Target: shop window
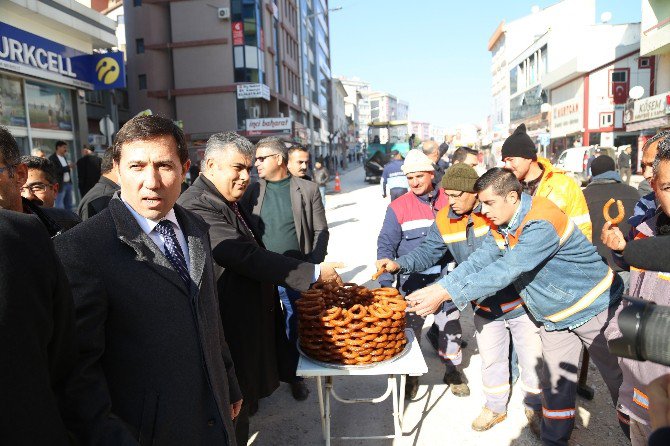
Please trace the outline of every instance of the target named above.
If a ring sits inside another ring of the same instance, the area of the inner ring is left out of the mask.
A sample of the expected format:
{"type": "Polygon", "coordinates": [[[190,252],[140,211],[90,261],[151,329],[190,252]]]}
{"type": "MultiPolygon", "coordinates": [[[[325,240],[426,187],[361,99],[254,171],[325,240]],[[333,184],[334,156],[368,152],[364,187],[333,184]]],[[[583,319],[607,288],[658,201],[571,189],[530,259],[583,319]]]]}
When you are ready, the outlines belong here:
{"type": "Polygon", "coordinates": [[[73,127],[72,120],[72,110],[71,91],[67,89],[61,88],[47,84],[41,84],[28,82],[26,85],[26,91],[31,128],[53,130],[72,131],[73,127]]]}
{"type": "Polygon", "coordinates": [[[603,128],[607,127],[611,127],[613,123],[613,113],[601,113],[600,116],[600,127],[603,128]]]}
{"type": "Polygon", "coordinates": [[[146,90],[147,88],[147,79],[145,74],[140,74],[138,77],[139,90],[146,90]]]}
{"type": "Polygon", "coordinates": [[[18,78],[0,75],[0,125],[9,126],[25,127],[27,123],[23,89],[21,80],[18,78]]]}
{"type": "Polygon", "coordinates": [[[144,40],[143,38],[139,38],[137,39],[136,40],[136,53],[139,54],[143,54],[145,51],[144,44],[144,40]]]}

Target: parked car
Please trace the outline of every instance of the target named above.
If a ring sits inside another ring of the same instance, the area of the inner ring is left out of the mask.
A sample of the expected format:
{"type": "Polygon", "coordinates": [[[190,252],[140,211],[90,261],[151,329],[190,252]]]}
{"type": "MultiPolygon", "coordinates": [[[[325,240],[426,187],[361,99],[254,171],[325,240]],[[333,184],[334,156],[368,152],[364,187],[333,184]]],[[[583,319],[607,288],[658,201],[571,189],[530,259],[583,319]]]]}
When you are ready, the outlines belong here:
{"type": "Polygon", "coordinates": [[[591,176],[588,170],[589,162],[589,158],[593,155],[597,156],[602,155],[607,155],[617,160],[616,149],[611,147],[602,147],[597,145],[589,146],[575,147],[564,150],[559,156],[555,165],[559,168],[565,171],[579,184],[583,186],[587,184],[591,176]]]}

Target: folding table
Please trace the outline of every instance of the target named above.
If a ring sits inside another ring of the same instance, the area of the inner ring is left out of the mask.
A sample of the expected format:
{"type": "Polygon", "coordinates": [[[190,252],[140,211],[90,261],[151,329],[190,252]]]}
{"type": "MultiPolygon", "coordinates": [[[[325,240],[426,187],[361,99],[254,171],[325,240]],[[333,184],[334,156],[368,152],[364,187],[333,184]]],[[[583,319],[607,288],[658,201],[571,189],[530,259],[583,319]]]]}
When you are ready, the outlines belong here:
{"type": "Polygon", "coordinates": [[[386,362],[363,368],[337,368],[325,366],[302,355],[300,357],[296,374],[303,377],[316,377],[322,430],[326,446],[330,446],[331,439],[346,440],[377,439],[394,439],[399,440],[402,436],[402,425],[404,409],[405,387],[406,375],[417,376],[427,373],[427,366],[418,342],[415,338],[412,330],[406,329],[405,333],[408,341],[407,349],[402,356],[391,362],[386,362]],[[392,414],[395,432],[391,435],[352,437],[347,436],[337,437],[331,437],[331,415],[330,400],[331,396],[336,400],[346,404],[363,403],[380,403],[392,396],[392,414]],[[387,388],[384,394],[376,398],[358,398],[348,399],[340,397],[336,392],[333,383],[333,376],[380,376],[387,375],[387,388]]]}

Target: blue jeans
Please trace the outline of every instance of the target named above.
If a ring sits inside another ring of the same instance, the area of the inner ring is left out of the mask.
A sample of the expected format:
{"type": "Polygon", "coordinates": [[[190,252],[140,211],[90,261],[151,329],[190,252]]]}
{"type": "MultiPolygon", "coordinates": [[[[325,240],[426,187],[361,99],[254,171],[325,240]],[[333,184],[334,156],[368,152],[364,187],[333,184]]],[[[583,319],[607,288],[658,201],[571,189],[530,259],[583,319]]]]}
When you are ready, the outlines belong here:
{"type": "Polygon", "coordinates": [[[322,201],[325,210],[326,204],[326,186],[319,186],[319,190],[321,195],[322,201]]]}
{"type": "MultiPolygon", "coordinates": [[[[286,322],[286,332],[289,343],[295,357],[298,358],[299,355],[297,351],[298,335],[298,317],[297,310],[295,307],[295,301],[300,298],[300,292],[296,291],[292,289],[279,286],[278,288],[279,294],[284,310],[284,314],[286,322]]],[[[301,378],[295,377],[296,380],[301,380],[301,378]]]]}
{"type": "Polygon", "coordinates": [[[72,185],[71,181],[68,183],[61,183],[61,188],[60,188],[55,201],[55,207],[58,208],[69,210],[71,211],[73,206],[72,185]]]}

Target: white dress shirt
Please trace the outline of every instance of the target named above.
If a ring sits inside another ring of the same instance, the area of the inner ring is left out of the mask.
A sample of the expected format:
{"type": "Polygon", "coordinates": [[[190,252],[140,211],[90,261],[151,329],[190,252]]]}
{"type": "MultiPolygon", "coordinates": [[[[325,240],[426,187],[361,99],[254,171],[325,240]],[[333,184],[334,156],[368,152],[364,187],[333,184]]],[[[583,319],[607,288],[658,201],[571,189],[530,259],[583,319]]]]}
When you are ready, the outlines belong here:
{"type": "MultiPolygon", "coordinates": [[[[68,163],[65,157],[57,154],[57,157],[63,168],[64,167],[68,167],[68,163]]],[[[66,183],[70,182],[71,178],[70,177],[70,173],[68,172],[64,172],[63,177],[63,182],[66,183]]]]}
{"type": "Polygon", "coordinates": [[[157,221],[146,218],[138,213],[127,203],[126,203],[121,196],[122,201],[131,213],[145,234],[147,234],[165,255],[165,241],[162,235],[158,233],[155,228],[161,220],[167,220],[171,222],[186,262],[190,269],[190,259],[187,242],[178,222],[173,208],[171,209],[163,219],[157,221]]]}

